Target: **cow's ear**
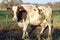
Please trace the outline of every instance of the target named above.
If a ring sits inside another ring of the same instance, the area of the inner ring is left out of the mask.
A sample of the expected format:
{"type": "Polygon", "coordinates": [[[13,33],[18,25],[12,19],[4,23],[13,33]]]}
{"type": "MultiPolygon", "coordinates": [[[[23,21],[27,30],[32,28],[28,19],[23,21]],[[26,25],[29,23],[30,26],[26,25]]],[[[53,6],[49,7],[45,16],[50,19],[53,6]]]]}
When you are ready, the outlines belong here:
{"type": "Polygon", "coordinates": [[[19,6],[18,9],[18,11],[21,11],[22,10],[19,6]]]}
{"type": "Polygon", "coordinates": [[[12,7],[7,7],[7,10],[10,11],[12,10],[12,7]]]}
{"type": "Polygon", "coordinates": [[[24,10],[26,10],[22,7],[24,6],[19,5],[18,8],[19,11],[24,10]]]}

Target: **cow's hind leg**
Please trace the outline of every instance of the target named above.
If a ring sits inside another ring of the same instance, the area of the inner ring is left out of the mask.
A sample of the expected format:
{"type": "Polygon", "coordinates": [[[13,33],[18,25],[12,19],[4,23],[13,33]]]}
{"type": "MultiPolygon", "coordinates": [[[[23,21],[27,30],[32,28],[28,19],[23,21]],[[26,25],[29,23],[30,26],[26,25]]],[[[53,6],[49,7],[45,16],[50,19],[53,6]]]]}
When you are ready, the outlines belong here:
{"type": "Polygon", "coordinates": [[[48,25],[48,22],[45,20],[40,24],[42,28],[40,32],[40,38],[42,34],[45,30],[48,25]]]}
{"type": "Polygon", "coordinates": [[[41,35],[46,27],[47,27],[48,23],[45,19],[40,25],[41,25],[42,29],[40,33],[41,35]]]}
{"type": "Polygon", "coordinates": [[[49,31],[48,32],[48,36],[47,40],[52,40],[51,29],[51,25],[48,25],[49,31]]]}
{"type": "Polygon", "coordinates": [[[49,25],[49,30],[48,34],[51,35],[51,25],[49,25]]]}
{"type": "Polygon", "coordinates": [[[42,34],[45,28],[42,28],[41,33],[40,31],[40,36],[42,34]]]}

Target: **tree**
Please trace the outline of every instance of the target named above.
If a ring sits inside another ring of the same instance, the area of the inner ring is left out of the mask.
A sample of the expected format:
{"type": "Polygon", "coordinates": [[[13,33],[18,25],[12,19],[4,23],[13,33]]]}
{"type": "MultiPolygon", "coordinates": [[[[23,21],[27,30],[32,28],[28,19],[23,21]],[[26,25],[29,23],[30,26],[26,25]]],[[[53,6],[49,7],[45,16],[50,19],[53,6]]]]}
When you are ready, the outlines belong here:
{"type": "Polygon", "coordinates": [[[19,3],[23,3],[23,1],[21,0],[19,0],[19,3]]]}
{"type": "Polygon", "coordinates": [[[58,9],[60,8],[60,2],[56,2],[55,4],[54,2],[54,7],[58,9]]]}
{"type": "Polygon", "coordinates": [[[1,4],[1,9],[4,9],[4,5],[5,6],[3,1],[1,4]]]}
{"type": "Polygon", "coordinates": [[[48,2],[47,5],[48,5],[52,8],[53,8],[53,4],[50,2],[48,2]]]}
{"type": "Polygon", "coordinates": [[[7,6],[17,5],[23,2],[21,1],[23,0],[3,0],[3,3],[7,6]]]}
{"type": "Polygon", "coordinates": [[[12,0],[10,1],[14,4],[17,4],[22,3],[22,0],[12,0]]]}

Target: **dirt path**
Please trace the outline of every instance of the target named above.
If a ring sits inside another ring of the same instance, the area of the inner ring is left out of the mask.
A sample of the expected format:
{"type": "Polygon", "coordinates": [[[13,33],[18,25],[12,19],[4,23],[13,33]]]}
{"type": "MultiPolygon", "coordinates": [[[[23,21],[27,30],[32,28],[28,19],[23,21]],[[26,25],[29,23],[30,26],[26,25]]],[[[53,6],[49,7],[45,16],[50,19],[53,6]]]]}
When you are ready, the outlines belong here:
{"type": "Polygon", "coordinates": [[[56,23],[52,25],[54,26],[53,27],[56,29],[60,29],[60,24],[56,23]]]}
{"type": "MultiPolygon", "coordinates": [[[[17,40],[22,40],[22,38],[21,38],[23,33],[22,30],[22,28],[18,27],[16,27],[16,28],[12,26],[13,27],[3,27],[5,28],[1,27],[0,28],[0,40],[5,40],[3,39],[9,40],[7,39],[11,40],[9,39],[14,40],[12,39],[17,40]]],[[[57,40],[57,37],[60,37],[60,25],[56,24],[54,26],[53,24],[54,30],[52,31],[53,39],[54,40],[55,40],[56,37],[56,40],[57,40]]],[[[36,38],[36,34],[37,35],[40,30],[41,32],[41,27],[38,27],[29,34],[31,38],[36,38]]],[[[47,37],[48,29],[48,27],[42,35],[42,37],[46,38],[47,37]]],[[[31,30],[31,28],[28,28],[28,32],[32,31],[31,30]]]]}

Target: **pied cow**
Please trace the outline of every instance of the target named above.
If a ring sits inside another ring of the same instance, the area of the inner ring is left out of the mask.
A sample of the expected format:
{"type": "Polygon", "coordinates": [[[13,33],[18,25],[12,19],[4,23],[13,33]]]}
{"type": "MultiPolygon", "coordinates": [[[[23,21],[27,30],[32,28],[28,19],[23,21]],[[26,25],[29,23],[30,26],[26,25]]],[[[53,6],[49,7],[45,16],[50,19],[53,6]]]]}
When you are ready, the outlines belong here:
{"type": "Polygon", "coordinates": [[[42,28],[41,32],[39,33],[42,34],[46,26],[50,27],[49,28],[49,34],[51,34],[51,19],[52,11],[50,7],[48,6],[42,6],[38,5],[26,4],[21,4],[18,6],[12,6],[11,8],[9,7],[8,6],[7,10],[11,10],[13,18],[12,19],[12,20],[17,22],[17,24],[21,27],[23,27],[23,37],[22,35],[23,39],[25,37],[25,33],[28,34],[26,31],[28,26],[28,24],[33,25],[40,25],[42,28]]]}

